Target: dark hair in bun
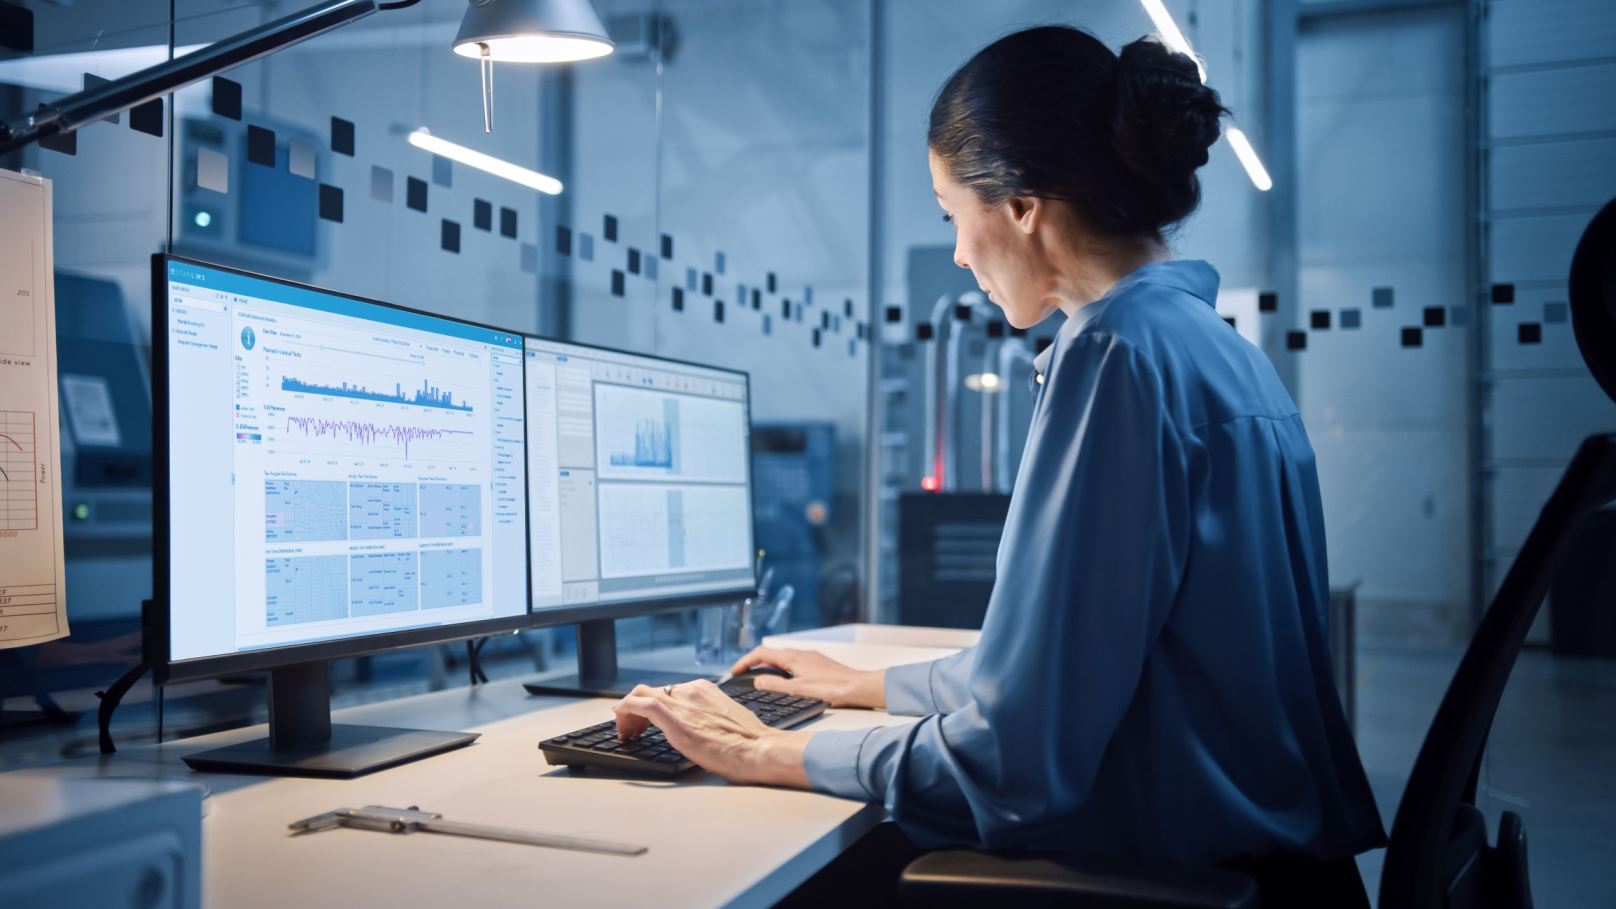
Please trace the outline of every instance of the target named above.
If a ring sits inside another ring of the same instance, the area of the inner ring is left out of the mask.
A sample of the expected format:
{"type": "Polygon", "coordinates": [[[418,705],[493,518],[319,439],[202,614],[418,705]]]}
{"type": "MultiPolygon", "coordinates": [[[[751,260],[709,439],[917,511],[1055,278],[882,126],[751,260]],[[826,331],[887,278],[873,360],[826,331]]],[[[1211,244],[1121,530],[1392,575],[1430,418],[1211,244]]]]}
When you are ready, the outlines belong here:
{"type": "Polygon", "coordinates": [[[1215,91],[1200,82],[1196,62],[1150,38],[1137,39],[1116,55],[1093,35],[1071,27],[1046,26],[1013,33],[985,47],[948,79],[932,105],[927,144],[944,161],[953,178],[991,204],[1019,195],[1069,201],[1092,228],[1116,236],[1157,236],[1191,214],[1199,204],[1200,186],[1195,171],[1208,160],[1208,149],[1220,134],[1220,119],[1226,112],[1215,91]]]}

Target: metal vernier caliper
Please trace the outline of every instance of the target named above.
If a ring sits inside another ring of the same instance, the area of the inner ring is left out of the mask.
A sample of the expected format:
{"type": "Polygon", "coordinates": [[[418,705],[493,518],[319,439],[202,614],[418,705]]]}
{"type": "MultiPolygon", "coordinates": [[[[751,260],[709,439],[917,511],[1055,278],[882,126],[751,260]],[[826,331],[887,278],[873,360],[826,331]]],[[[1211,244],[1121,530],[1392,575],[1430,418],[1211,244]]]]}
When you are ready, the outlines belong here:
{"type": "Polygon", "coordinates": [[[361,808],[341,808],[288,824],[293,834],[305,834],[338,827],[346,827],[395,833],[427,832],[614,855],[635,856],[647,852],[646,846],[567,836],[546,834],[501,827],[444,820],[440,814],[420,810],[417,806],[399,808],[372,805],[361,808]]]}

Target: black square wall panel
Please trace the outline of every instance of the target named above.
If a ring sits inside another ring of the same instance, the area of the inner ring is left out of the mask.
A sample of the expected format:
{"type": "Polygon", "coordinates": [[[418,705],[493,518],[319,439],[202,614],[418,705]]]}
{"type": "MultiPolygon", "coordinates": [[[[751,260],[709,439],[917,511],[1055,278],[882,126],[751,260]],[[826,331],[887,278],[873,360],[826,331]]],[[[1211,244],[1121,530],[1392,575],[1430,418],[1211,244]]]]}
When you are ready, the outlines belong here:
{"type": "Polygon", "coordinates": [[[725,305],[722,300],[715,300],[714,305],[714,313],[713,317],[716,322],[720,323],[724,322],[725,305]]]}
{"type": "Polygon", "coordinates": [[[1515,288],[1513,284],[1501,284],[1492,284],[1491,291],[1491,302],[1495,304],[1507,305],[1515,303],[1515,288]]]}
{"type": "Polygon", "coordinates": [[[614,269],[611,273],[611,295],[622,298],[625,294],[625,275],[623,271],[614,269]]]}
{"type": "Polygon", "coordinates": [[[1305,350],[1307,346],[1307,333],[1303,331],[1289,331],[1286,335],[1286,348],[1289,350],[1305,350]]]}
{"type": "Polygon", "coordinates": [[[0,2],[0,47],[26,54],[34,53],[34,22],[32,10],[22,7],[14,2],[0,2]]]}
{"type": "Polygon", "coordinates": [[[232,80],[219,75],[212,78],[212,112],[216,115],[238,121],[242,118],[242,85],[232,80]]]}
{"type": "Polygon", "coordinates": [[[572,247],[572,233],[570,228],[558,225],[556,229],[556,253],[563,255],[570,255],[572,247]]]}
{"type": "Polygon", "coordinates": [[[319,218],[339,223],[344,220],[344,194],[340,188],[329,184],[319,184],[318,203],[319,218]]]}
{"type": "Polygon", "coordinates": [[[37,141],[41,148],[71,156],[76,155],[77,141],[77,130],[64,133],[44,136],[37,141]]]}
{"type": "Polygon", "coordinates": [[[660,257],[665,260],[672,260],[674,252],[673,239],[669,234],[662,234],[660,240],[660,257]]]}
{"type": "Polygon", "coordinates": [[[1331,312],[1327,310],[1315,310],[1310,313],[1310,328],[1313,330],[1327,330],[1331,328],[1331,312]]]}
{"type": "Polygon", "coordinates": [[[486,232],[492,230],[493,208],[489,201],[481,199],[474,199],[474,228],[486,232]]]}
{"type": "Polygon", "coordinates": [[[899,323],[903,321],[903,316],[901,307],[895,306],[888,306],[884,308],[884,319],[886,323],[899,323]]]}
{"type": "Polygon", "coordinates": [[[634,248],[627,249],[627,271],[631,274],[639,275],[641,272],[641,255],[639,250],[634,248]]]}
{"type": "Polygon", "coordinates": [[[772,272],[768,272],[766,278],[766,285],[768,293],[772,294],[777,292],[777,278],[776,274],[772,272]]]}
{"type": "MultiPolygon", "coordinates": [[[[87,72],[82,75],[82,86],[85,91],[100,87],[107,84],[111,81],[87,72]]],[[[121,114],[115,113],[101,118],[95,122],[105,122],[116,124],[121,122],[121,114]]]]}
{"type": "Polygon", "coordinates": [[[1423,340],[1423,329],[1419,327],[1404,327],[1401,332],[1401,343],[1403,347],[1408,348],[1418,347],[1422,346],[1423,340]]]}
{"type": "Polygon", "coordinates": [[[443,250],[454,253],[459,253],[461,248],[461,229],[459,223],[445,218],[441,223],[440,244],[443,250]]]}
{"type": "Polygon", "coordinates": [[[162,137],[164,133],[164,103],[161,97],[150,100],[130,110],[130,126],[133,130],[157,137],[162,137]]]}
{"type": "Polygon", "coordinates": [[[1423,323],[1424,327],[1443,327],[1446,323],[1446,308],[1439,306],[1433,306],[1423,308],[1423,323]]]}
{"type": "Polygon", "coordinates": [[[672,308],[676,311],[682,311],[684,308],[684,288],[676,286],[672,288],[672,308]]]}
{"type": "Polygon", "coordinates": [[[1542,339],[1542,328],[1540,323],[1523,322],[1518,325],[1518,343],[1525,345],[1531,345],[1540,344],[1542,339]]]}
{"type": "Polygon", "coordinates": [[[254,125],[249,125],[247,129],[247,155],[249,162],[273,168],[276,164],[275,131],[254,125]]]}
{"type": "Polygon", "coordinates": [[[500,233],[502,237],[511,238],[516,238],[518,234],[517,212],[513,209],[506,207],[500,207],[500,233]]]}
{"type": "Polygon", "coordinates": [[[406,204],[410,209],[426,213],[428,206],[428,182],[415,177],[408,177],[406,183],[406,204]]]}
{"type": "Polygon", "coordinates": [[[602,233],[603,239],[607,242],[616,242],[618,235],[618,221],[616,217],[607,213],[603,219],[603,229],[602,233]]]}
{"type": "Polygon", "coordinates": [[[353,123],[342,118],[332,116],[331,121],[331,148],[333,152],[352,157],[355,153],[355,128],[353,123]]]}
{"type": "Polygon", "coordinates": [[[1277,311],[1278,303],[1278,296],[1276,292],[1270,291],[1261,291],[1258,296],[1258,307],[1260,312],[1273,312],[1277,311]]]}

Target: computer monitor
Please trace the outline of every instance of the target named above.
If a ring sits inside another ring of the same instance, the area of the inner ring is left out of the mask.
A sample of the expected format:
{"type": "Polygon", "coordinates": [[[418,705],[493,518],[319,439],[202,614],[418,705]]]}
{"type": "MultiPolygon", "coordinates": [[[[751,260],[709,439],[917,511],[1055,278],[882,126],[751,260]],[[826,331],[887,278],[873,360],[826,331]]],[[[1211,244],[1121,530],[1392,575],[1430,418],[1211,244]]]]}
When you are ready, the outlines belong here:
{"type": "Polygon", "coordinates": [[[526,626],[529,600],[521,337],[497,329],[162,254],[153,257],[155,449],[155,603],[147,636],[148,658],[160,683],[252,670],[271,670],[269,738],[187,757],[192,768],[349,776],[467,744],[474,734],[331,725],[325,660],[510,631],[526,626]]]}
{"type": "Polygon", "coordinates": [[[749,450],[749,386],[747,373],[529,336],[525,341],[532,622],[537,626],[579,622],[579,673],[527,686],[536,693],[623,694],[637,683],[660,684],[691,679],[694,672],[665,673],[617,668],[614,619],[655,612],[735,601],[755,591],[755,554],[749,450]]]}

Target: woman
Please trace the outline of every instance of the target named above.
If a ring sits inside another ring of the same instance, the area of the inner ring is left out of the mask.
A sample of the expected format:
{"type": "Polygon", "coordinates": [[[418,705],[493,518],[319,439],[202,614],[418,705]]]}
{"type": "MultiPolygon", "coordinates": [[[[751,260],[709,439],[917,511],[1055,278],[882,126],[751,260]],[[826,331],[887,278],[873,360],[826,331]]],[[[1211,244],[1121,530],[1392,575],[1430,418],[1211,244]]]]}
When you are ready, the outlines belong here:
{"type": "Polygon", "coordinates": [[[733,781],[802,787],[884,803],[903,831],[924,847],[961,842],[996,849],[1062,850],[1253,868],[1270,898],[1275,876],[1335,883],[1349,905],[1362,905],[1363,890],[1350,856],[1383,843],[1383,830],[1333,685],[1326,638],[1327,570],[1314,456],[1295,407],[1266,358],[1214,313],[1218,274],[1205,262],[1172,260],[1162,237],[1199,203],[1198,178],[1225,112],[1191,60],[1151,40],[1135,41],[1116,55],[1082,30],[1045,26],[1007,36],[981,51],[947,81],[932,109],[928,141],[935,196],[957,234],[955,254],[1014,326],[1028,328],[1059,309],[1066,320],[1037,364],[1042,381],[998,556],[997,577],[978,647],[933,663],[860,673],[813,653],[759,649],[735,667],[774,666],[792,678],[759,678],[762,687],[924,717],[914,725],[828,732],[770,730],[707,683],[635,691],[616,708],[622,735],[655,723],[691,760],[733,781]]]}

